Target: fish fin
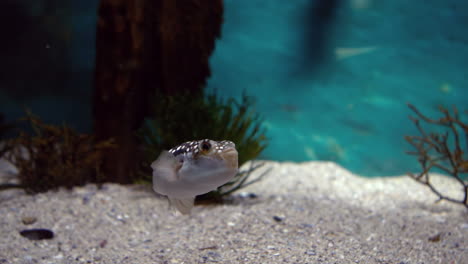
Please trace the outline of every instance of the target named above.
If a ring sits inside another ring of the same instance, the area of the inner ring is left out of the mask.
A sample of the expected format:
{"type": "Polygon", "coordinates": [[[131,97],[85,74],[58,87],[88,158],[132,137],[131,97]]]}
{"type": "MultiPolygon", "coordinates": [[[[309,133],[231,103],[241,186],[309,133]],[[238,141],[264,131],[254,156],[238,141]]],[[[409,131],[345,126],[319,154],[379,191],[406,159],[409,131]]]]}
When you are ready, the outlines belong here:
{"type": "Polygon", "coordinates": [[[178,170],[182,165],[176,157],[167,151],[162,151],[158,158],[151,164],[151,167],[154,171],[154,169],[163,168],[170,168],[178,170]]]}
{"type": "Polygon", "coordinates": [[[160,177],[163,178],[167,181],[169,181],[169,182],[178,180],[177,172],[182,166],[182,165],[173,155],[166,151],[163,151],[160,155],[157,160],[155,160],[151,165],[152,170],[153,168],[153,180],[155,176],[156,177],[160,177]]]}
{"type": "Polygon", "coordinates": [[[172,154],[167,151],[163,151],[157,159],[150,165],[153,170],[152,174],[153,186],[153,190],[158,193],[165,195],[167,195],[165,188],[166,188],[167,183],[175,182],[179,180],[178,172],[182,165],[181,162],[176,159],[172,154]]]}
{"type": "Polygon", "coordinates": [[[169,200],[171,205],[175,206],[181,213],[185,215],[190,214],[192,207],[193,209],[195,197],[185,198],[178,198],[168,197],[169,200]]]}

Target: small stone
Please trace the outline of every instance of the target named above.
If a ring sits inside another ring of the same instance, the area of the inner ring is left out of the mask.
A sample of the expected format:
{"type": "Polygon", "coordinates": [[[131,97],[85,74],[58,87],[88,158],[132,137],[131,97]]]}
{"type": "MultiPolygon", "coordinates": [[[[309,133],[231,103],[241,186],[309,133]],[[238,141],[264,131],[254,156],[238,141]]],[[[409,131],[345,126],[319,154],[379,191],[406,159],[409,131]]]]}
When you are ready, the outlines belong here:
{"type": "Polygon", "coordinates": [[[433,242],[439,242],[441,239],[441,233],[439,233],[435,235],[428,238],[428,241],[433,242]]]}
{"type": "Polygon", "coordinates": [[[307,255],[315,256],[316,254],[317,253],[313,250],[308,250],[304,253],[307,255]]]}
{"type": "Polygon", "coordinates": [[[29,239],[32,240],[52,239],[54,237],[54,233],[51,230],[47,229],[27,229],[20,231],[20,235],[29,239]]]}
{"type": "Polygon", "coordinates": [[[22,218],[22,223],[25,225],[30,225],[36,222],[37,220],[37,218],[32,216],[26,216],[22,218]]]}
{"type": "Polygon", "coordinates": [[[273,220],[275,220],[277,222],[282,222],[284,219],[284,217],[278,216],[274,215],[276,216],[273,216],[273,220]]]}
{"type": "Polygon", "coordinates": [[[208,256],[213,259],[217,259],[221,258],[221,255],[218,253],[213,251],[209,251],[211,252],[208,252],[208,256]]]}
{"type": "Polygon", "coordinates": [[[203,250],[209,250],[218,249],[218,246],[214,245],[211,246],[205,247],[204,247],[197,249],[202,251],[203,250]]]}
{"type": "Polygon", "coordinates": [[[85,205],[89,204],[89,203],[91,199],[91,195],[85,195],[82,199],[82,203],[85,205]]]}
{"type": "Polygon", "coordinates": [[[107,244],[107,240],[103,239],[105,240],[103,240],[99,243],[99,247],[102,248],[104,248],[107,244]]]}
{"type": "Polygon", "coordinates": [[[259,196],[254,193],[245,192],[241,192],[240,194],[239,192],[239,197],[244,198],[254,199],[258,197],[259,196]]]}

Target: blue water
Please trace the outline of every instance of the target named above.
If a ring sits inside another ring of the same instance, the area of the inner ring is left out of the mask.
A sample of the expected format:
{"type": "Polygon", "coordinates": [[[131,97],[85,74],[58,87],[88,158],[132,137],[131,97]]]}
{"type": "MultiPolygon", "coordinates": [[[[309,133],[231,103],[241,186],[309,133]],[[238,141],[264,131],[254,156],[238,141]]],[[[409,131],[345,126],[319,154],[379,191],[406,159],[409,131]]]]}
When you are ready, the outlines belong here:
{"type": "Polygon", "coordinates": [[[468,1],[406,1],[402,0],[386,1],[328,1],[334,3],[333,11],[327,12],[328,5],[320,6],[320,1],[305,1],[225,0],[225,21],[222,38],[218,42],[211,62],[213,74],[207,86],[217,89],[226,96],[239,96],[244,90],[257,98],[257,110],[265,117],[264,126],[270,139],[270,144],[262,156],[266,159],[296,161],[319,160],[331,160],[359,174],[370,176],[396,175],[419,169],[418,162],[403,152],[410,149],[403,136],[418,134],[407,117],[411,113],[405,104],[409,101],[429,116],[438,117],[437,105],[454,106],[467,110],[468,88],[467,66],[468,56],[468,14],[468,1]],[[358,55],[337,58],[336,51],[343,48],[368,48],[358,55]]]}
{"type": "MultiPolygon", "coordinates": [[[[221,95],[239,97],[243,91],[257,98],[256,110],[265,118],[263,124],[271,141],[261,158],[286,161],[331,160],[359,174],[369,176],[383,176],[400,174],[419,169],[416,159],[403,153],[410,148],[402,137],[418,134],[407,117],[410,113],[405,103],[412,103],[429,116],[437,116],[437,105],[455,105],[462,110],[468,109],[468,80],[467,73],[468,51],[468,0],[431,0],[419,1],[397,0],[386,1],[370,0],[224,0],[225,11],[222,35],[211,58],[212,76],[208,82],[208,89],[216,88],[221,95]]],[[[64,121],[81,130],[89,130],[91,126],[91,94],[93,82],[95,33],[97,0],[78,0],[56,1],[63,7],[48,9],[37,0],[7,1],[9,9],[0,9],[1,30],[12,36],[11,42],[2,42],[0,52],[3,62],[0,66],[0,109],[10,120],[21,116],[25,105],[48,122],[60,123],[64,121]],[[46,75],[30,75],[42,68],[46,75]]]]}

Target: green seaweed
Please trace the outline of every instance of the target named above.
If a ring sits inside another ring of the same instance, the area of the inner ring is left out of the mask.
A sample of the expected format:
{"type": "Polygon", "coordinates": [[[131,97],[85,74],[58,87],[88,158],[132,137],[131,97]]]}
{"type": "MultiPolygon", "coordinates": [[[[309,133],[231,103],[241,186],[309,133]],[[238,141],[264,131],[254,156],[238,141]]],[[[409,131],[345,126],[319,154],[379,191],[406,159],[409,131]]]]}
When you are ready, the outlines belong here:
{"type": "MultiPolygon", "coordinates": [[[[267,144],[267,140],[261,127],[261,118],[253,109],[254,99],[244,93],[240,101],[231,98],[223,100],[214,93],[204,96],[200,94],[195,95],[187,93],[171,96],[159,96],[155,106],[154,117],[146,120],[145,124],[139,132],[140,137],[144,145],[146,159],[144,162],[140,182],[151,183],[151,170],[150,165],[163,150],[167,150],[186,141],[208,138],[215,140],[230,140],[234,142],[239,154],[239,164],[241,165],[250,160],[256,159],[265,148],[267,144]]],[[[233,192],[245,186],[250,175],[251,170],[247,173],[243,172],[238,174],[233,181],[204,196],[210,199],[218,199],[233,192]]]]}
{"type": "Polygon", "coordinates": [[[91,182],[100,182],[101,177],[100,168],[104,151],[111,148],[116,148],[112,140],[96,142],[93,136],[85,134],[79,134],[66,125],[57,126],[44,123],[44,122],[27,110],[27,116],[21,120],[26,121],[34,133],[30,134],[24,131],[20,131],[18,136],[6,142],[10,150],[5,156],[8,161],[18,168],[19,187],[23,188],[30,193],[42,192],[60,187],[65,187],[69,188],[91,182]]]}

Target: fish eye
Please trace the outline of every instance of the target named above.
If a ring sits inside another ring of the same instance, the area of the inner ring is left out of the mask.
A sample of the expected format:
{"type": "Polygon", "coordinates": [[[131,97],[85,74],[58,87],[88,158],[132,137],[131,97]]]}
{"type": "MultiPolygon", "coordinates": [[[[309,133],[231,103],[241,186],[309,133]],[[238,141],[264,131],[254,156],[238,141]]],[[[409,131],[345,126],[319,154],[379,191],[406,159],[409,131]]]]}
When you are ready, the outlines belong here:
{"type": "Polygon", "coordinates": [[[203,142],[201,145],[201,149],[204,151],[206,151],[210,150],[211,146],[211,144],[207,142],[203,142]]]}

